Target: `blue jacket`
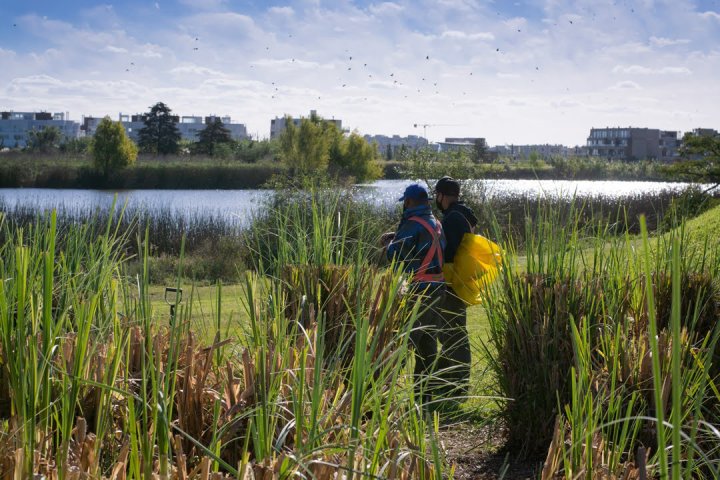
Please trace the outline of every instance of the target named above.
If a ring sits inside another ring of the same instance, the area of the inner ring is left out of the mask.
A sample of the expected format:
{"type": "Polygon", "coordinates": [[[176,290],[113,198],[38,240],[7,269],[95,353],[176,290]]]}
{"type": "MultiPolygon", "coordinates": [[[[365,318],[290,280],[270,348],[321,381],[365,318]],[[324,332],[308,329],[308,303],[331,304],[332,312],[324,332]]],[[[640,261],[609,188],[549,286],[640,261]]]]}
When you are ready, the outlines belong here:
{"type": "MultiPolygon", "coordinates": [[[[439,223],[432,214],[431,208],[429,204],[406,209],[403,213],[402,219],[396,231],[394,240],[388,245],[387,252],[388,259],[404,262],[404,270],[410,274],[417,272],[432,243],[432,236],[419,222],[409,220],[410,217],[419,217],[426,221],[432,228],[436,228],[439,223]]],[[[442,272],[442,263],[440,255],[435,255],[426,273],[435,274],[442,272]]],[[[445,235],[441,234],[440,243],[441,252],[446,246],[445,235]]],[[[418,282],[418,285],[435,284],[441,282],[418,282]]]]}

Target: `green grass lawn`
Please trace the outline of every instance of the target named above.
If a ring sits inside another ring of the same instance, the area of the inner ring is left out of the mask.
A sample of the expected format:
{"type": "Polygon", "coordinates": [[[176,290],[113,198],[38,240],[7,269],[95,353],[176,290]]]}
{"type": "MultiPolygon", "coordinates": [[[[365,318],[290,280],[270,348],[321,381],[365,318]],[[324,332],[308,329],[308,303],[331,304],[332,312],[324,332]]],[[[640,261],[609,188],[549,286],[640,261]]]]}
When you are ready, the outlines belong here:
{"type": "MultiPolygon", "coordinates": [[[[244,302],[245,294],[244,285],[222,285],[221,290],[221,300],[218,309],[218,286],[203,286],[181,285],[183,292],[182,302],[178,310],[178,317],[183,316],[188,308],[191,318],[191,330],[200,336],[203,341],[209,343],[214,338],[218,323],[218,316],[222,337],[240,333],[243,326],[247,324],[248,317],[244,302]]],[[[165,286],[152,286],[149,293],[154,315],[160,322],[169,321],[170,315],[170,309],[165,300],[165,286]]],[[[169,300],[174,300],[174,294],[169,294],[169,300]]]]}

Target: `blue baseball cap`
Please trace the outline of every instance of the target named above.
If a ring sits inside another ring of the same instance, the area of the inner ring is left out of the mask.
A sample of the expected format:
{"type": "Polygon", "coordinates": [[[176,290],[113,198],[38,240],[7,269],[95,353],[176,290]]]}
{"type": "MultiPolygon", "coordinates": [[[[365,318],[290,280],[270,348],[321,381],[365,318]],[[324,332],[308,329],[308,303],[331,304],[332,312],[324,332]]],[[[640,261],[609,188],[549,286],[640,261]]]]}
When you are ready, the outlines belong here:
{"type": "Polygon", "coordinates": [[[428,194],[427,189],[419,184],[415,183],[410,185],[406,188],[402,197],[397,200],[399,201],[403,201],[408,198],[418,200],[428,200],[428,194]]]}

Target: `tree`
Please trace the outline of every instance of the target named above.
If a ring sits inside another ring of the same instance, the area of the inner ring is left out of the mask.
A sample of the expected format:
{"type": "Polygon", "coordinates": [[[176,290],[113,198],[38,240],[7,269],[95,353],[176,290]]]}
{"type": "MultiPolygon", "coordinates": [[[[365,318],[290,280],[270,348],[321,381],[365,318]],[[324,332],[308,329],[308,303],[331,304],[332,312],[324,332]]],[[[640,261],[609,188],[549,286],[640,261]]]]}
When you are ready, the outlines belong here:
{"type": "Polygon", "coordinates": [[[391,144],[387,144],[386,149],[385,159],[389,161],[391,161],[393,158],[393,150],[391,144]]]}
{"type": "Polygon", "coordinates": [[[484,139],[475,139],[474,141],[472,155],[472,160],[477,163],[485,162],[487,155],[487,146],[484,139]]]}
{"type": "Polygon", "coordinates": [[[320,122],[305,118],[301,119],[299,126],[295,126],[291,118],[286,116],[285,123],[286,127],[280,136],[280,145],[282,159],[294,173],[305,175],[312,173],[322,174],[327,170],[329,159],[329,148],[328,133],[320,122]]]}
{"type": "Polygon", "coordinates": [[[171,115],[171,109],[161,101],[151,107],[150,112],[146,114],[146,118],[144,122],[144,126],[139,132],[139,147],[143,152],[152,153],[159,155],[177,154],[179,150],[179,142],[181,137],[176,124],[178,120],[171,115]]]}
{"type": "Polygon", "coordinates": [[[224,125],[220,118],[215,117],[213,121],[209,122],[203,130],[198,133],[198,141],[194,144],[193,148],[195,152],[213,156],[216,152],[218,145],[225,144],[233,144],[233,139],[231,133],[224,125]]]}
{"type": "Polygon", "coordinates": [[[101,121],[98,126],[92,142],[91,148],[94,164],[97,169],[101,171],[105,179],[109,178],[110,174],[118,170],[134,164],[136,160],[138,150],[135,144],[127,137],[123,125],[119,122],[113,122],[109,117],[105,117],[101,121]]]}
{"type": "Polygon", "coordinates": [[[286,118],[286,128],[280,137],[281,156],[293,173],[303,176],[314,176],[323,175],[327,172],[329,166],[332,173],[342,177],[352,177],[357,181],[366,181],[381,177],[381,168],[376,162],[377,148],[370,144],[361,136],[353,132],[349,137],[345,137],[340,129],[332,122],[325,121],[317,115],[311,115],[311,117],[302,119],[297,127],[290,118],[286,118]]]}
{"type": "Polygon", "coordinates": [[[71,154],[82,155],[86,154],[89,150],[92,141],[92,137],[82,137],[78,138],[68,139],[59,146],[60,152],[67,154],[71,154]]]}
{"type": "Polygon", "coordinates": [[[662,169],[665,174],[676,179],[685,179],[713,184],[707,191],[720,187],[720,135],[697,135],[689,132],[684,135],[681,148],[679,152],[682,160],[662,169]]]}
{"type": "Polygon", "coordinates": [[[377,149],[357,133],[353,132],[347,138],[340,136],[340,144],[336,154],[331,154],[330,161],[331,166],[337,169],[340,175],[346,177],[353,177],[356,182],[363,182],[376,179],[380,177],[382,173],[381,168],[376,160],[377,149]]]}
{"type": "Polygon", "coordinates": [[[50,126],[39,130],[34,129],[28,132],[28,138],[27,145],[30,150],[35,151],[39,151],[45,153],[58,149],[63,136],[61,130],[55,126],[50,126]]]}

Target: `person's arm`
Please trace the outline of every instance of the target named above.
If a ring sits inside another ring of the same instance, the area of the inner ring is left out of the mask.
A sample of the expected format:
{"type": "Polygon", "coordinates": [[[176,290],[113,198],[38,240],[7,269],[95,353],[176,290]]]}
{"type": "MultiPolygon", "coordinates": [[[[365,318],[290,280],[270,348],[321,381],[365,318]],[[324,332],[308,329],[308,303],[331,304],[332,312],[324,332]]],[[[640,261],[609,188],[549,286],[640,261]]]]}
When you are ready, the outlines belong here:
{"type": "Polygon", "coordinates": [[[395,259],[399,261],[403,261],[411,259],[414,255],[414,249],[417,237],[417,228],[415,228],[414,222],[404,221],[399,227],[393,240],[388,244],[387,251],[387,256],[389,260],[395,259]]]}

